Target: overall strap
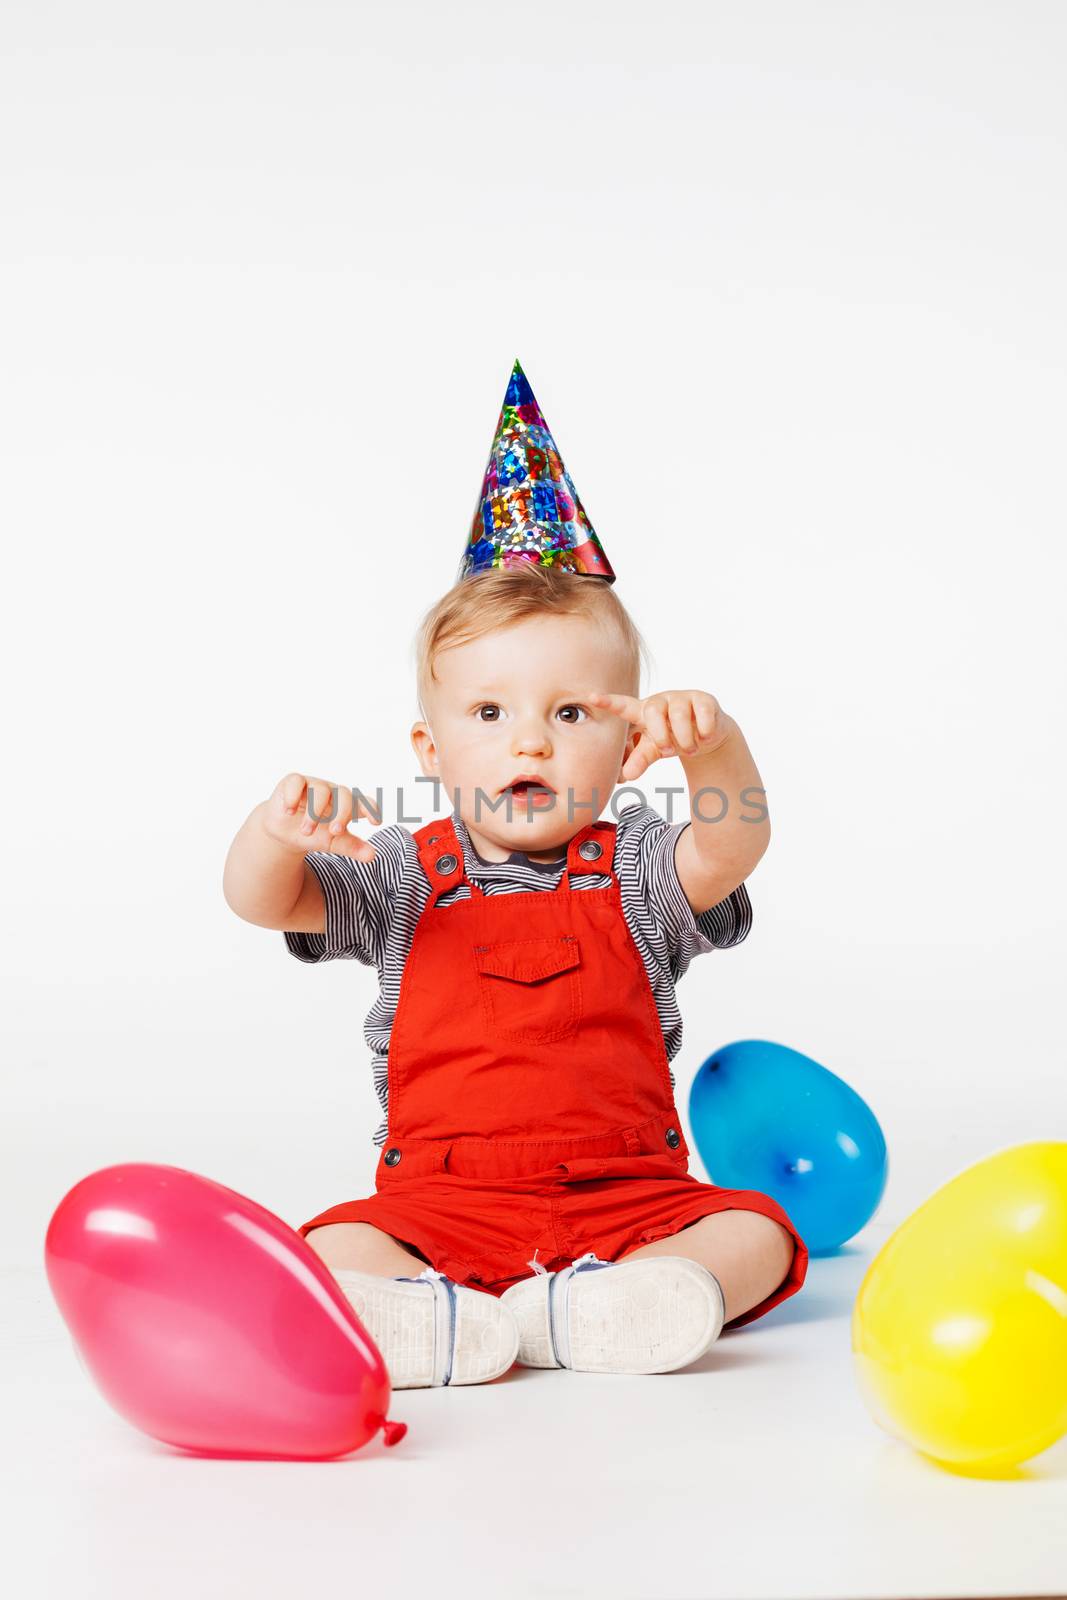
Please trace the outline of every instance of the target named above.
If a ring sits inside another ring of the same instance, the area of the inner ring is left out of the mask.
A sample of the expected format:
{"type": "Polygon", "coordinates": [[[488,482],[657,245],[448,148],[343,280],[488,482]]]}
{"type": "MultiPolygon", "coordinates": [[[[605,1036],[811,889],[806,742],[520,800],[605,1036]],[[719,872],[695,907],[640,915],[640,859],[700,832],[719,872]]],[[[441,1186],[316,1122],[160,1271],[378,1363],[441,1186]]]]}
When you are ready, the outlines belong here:
{"type": "MultiPolygon", "coordinates": [[[[427,906],[432,906],[447,892],[465,881],[474,896],[485,892],[467,876],[461,844],[456,833],[452,817],[448,815],[425,825],[412,834],[418,849],[419,861],[430,886],[431,896],[427,906]]],[[[583,875],[612,875],[616,834],[616,823],[599,821],[587,825],[569,841],[564,871],[554,893],[569,893],[571,878],[583,875]]]]}
{"type": "Polygon", "coordinates": [[[430,885],[430,898],[427,904],[427,909],[435,905],[442,895],[461,883],[466,881],[473,895],[481,895],[483,891],[466,877],[462,847],[456,834],[452,818],[448,816],[433,821],[416,830],[413,836],[417,846],[420,864],[430,885]]]}
{"type": "Polygon", "coordinates": [[[616,823],[599,821],[587,825],[569,842],[567,854],[566,872],[561,879],[561,884],[569,876],[597,874],[612,876],[616,833],[616,823]]]}

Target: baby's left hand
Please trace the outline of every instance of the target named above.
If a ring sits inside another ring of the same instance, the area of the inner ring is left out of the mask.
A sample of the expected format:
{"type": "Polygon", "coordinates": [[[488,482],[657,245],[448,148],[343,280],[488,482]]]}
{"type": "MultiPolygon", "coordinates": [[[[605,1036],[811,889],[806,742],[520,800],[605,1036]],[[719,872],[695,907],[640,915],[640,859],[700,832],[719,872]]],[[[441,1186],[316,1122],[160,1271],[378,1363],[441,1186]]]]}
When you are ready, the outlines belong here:
{"type": "Polygon", "coordinates": [[[736,726],[734,720],[723,711],[715,697],[702,691],[661,691],[642,700],[631,696],[590,692],[583,697],[590,705],[607,710],[641,728],[640,737],[621,769],[621,779],[627,781],[637,778],[659,758],[678,754],[684,757],[706,756],[723,744],[736,726]]]}

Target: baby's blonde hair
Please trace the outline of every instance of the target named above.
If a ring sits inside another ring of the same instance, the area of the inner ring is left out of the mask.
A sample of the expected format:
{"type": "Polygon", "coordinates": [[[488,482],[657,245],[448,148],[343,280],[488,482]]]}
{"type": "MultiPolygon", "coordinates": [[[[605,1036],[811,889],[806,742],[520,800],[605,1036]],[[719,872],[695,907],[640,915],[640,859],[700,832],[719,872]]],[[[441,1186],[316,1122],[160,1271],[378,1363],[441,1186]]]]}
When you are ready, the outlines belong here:
{"type": "Polygon", "coordinates": [[[642,664],[648,665],[647,646],[614,589],[602,578],[577,574],[531,562],[492,568],[458,581],[421,619],[415,642],[419,710],[425,715],[425,692],[434,678],[435,657],[443,650],[529,618],[547,613],[587,616],[616,633],[627,654],[631,692],[639,693],[642,664]]]}

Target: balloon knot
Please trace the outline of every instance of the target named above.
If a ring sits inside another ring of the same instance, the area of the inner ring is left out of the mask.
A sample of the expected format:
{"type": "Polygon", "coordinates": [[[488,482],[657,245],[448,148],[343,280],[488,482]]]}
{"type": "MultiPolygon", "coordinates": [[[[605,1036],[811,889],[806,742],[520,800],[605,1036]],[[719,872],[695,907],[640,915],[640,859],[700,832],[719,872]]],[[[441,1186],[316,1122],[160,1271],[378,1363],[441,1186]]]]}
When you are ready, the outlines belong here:
{"type": "Polygon", "coordinates": [[[386,1420],[382,1427],[384,1443],[387,1447],[397,1444],[405,1435],[408,1430],[408,1425],[404,1422],[386,1420]]]}

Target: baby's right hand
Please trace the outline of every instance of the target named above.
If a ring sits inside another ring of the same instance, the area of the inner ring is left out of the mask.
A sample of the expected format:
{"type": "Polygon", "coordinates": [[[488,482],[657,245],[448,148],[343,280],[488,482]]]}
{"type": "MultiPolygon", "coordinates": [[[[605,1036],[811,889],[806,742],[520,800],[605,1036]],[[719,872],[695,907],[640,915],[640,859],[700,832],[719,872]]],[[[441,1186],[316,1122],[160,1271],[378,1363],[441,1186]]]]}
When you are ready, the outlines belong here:
{"type": "MultiPolygon", "coordinates": [[[[302,855],[310,851],[322,851],[368,861],[374,860],[376,852],[369,842],[347,831],[347,823],[353,819],[353,792],[351,787],[332,784],[326,780],[291,772],[282,779],[262,808],[262,823],[268,835],[279,844],[302,855]],[[336,815],[330,817],[333,800],[332,790],[337,794],[336,815]],[[315,822],[310,813],[323,820],[315,822]]],[[[380,821],[360,799],[354,813],[376,823],[380,821]]]]}

